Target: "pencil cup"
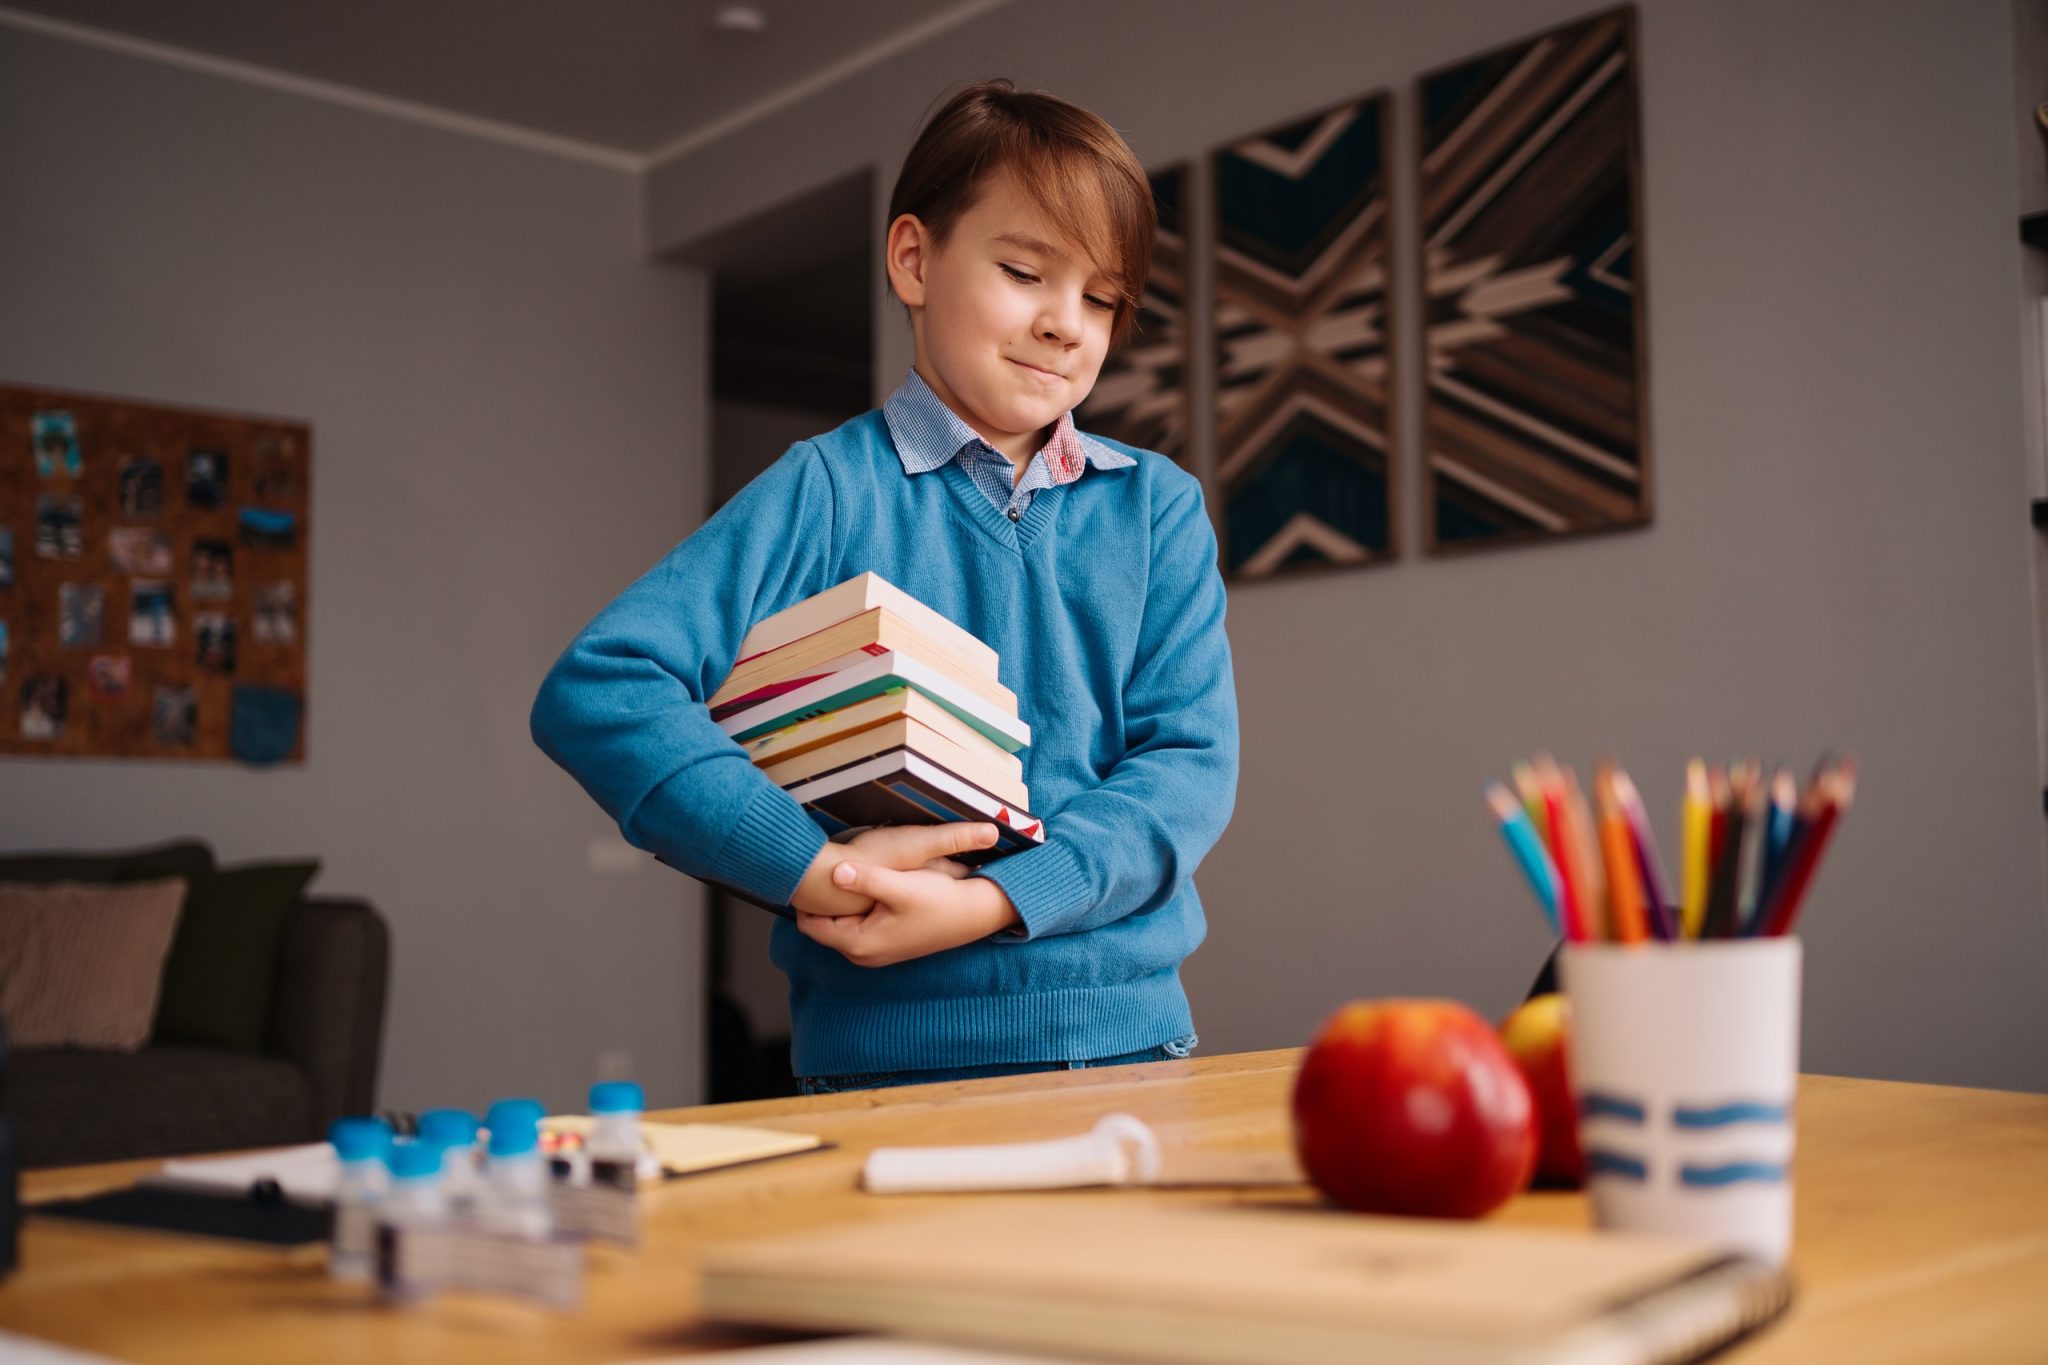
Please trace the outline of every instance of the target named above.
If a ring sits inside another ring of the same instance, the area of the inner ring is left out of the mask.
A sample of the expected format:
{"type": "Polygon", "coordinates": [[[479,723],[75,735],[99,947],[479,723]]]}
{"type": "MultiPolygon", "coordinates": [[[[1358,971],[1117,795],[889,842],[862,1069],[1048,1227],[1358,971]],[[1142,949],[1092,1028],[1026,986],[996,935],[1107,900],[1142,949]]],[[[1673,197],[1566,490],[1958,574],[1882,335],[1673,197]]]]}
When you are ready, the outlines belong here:
{"type": "Polygon", "coordinates": [[[1571,1004],[1570,1065],[1595,1221],[1600,1227],[1685,1235],[1782,1266],[1791,1249],[1794,1104],[1798,1076],[1801,944],[1792,937],[1637,944],[1568,944],[1559,959],[1562,984],[1571,1004]]]}

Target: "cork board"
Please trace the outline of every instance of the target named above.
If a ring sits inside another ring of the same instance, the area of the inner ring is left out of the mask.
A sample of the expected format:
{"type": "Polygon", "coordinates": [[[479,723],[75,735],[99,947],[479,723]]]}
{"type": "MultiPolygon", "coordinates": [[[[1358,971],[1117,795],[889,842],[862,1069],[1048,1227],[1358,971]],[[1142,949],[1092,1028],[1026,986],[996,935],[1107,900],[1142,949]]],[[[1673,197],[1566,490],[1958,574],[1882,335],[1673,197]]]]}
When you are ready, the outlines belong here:
{"type": "Polygon", "coordinates": [[[236,760],[260,765],[304,762],[311,448],[308,424],[0,384],[0,755],[236,760]]]}

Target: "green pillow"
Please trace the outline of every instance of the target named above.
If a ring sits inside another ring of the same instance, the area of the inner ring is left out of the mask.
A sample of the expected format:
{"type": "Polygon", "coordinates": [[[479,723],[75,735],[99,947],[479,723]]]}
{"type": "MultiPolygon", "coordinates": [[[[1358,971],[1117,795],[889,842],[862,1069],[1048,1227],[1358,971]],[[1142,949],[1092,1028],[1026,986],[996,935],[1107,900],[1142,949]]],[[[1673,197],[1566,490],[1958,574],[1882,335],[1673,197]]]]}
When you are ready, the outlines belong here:
{"type": "Polygon", "coordinates": [[[185,901],[165,966],[154,1035],[157,1040],[201,1043],[260,1053],[267,1033],[277,956],[288,914],[320,867],[317,859],[226,868],[189,877],[185,901]]]}

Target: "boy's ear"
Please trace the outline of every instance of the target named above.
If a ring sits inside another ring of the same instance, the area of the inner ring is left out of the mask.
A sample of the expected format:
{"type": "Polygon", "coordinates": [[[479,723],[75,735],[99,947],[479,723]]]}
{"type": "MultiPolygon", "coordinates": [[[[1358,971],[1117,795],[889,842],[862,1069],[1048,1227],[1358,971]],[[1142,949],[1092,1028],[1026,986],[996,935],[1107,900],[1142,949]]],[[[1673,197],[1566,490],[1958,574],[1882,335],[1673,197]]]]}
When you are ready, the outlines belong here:
{"type": "Polygon", "coordinates": [[[890,225],[886,239],[885,258],[890,283],[899,300],[907,307],[922,307],[925,301],[924,273],[929,259],[929,236],[920,220],[914,215],[906,213],[898,216],[890,225]]]}

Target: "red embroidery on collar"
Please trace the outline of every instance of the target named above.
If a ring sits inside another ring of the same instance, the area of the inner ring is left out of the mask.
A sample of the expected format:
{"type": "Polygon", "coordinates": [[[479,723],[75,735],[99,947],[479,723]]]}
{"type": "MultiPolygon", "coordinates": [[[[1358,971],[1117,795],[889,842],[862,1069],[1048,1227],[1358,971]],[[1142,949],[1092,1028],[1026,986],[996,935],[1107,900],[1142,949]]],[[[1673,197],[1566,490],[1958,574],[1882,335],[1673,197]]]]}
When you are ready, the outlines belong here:
{"type": "Polygon", "coordinates": [[[1085,455],[1070,412],[1062,415],[1045,447],[1046,463],[1055,483],[1069,483],[1079,477],[1085,466],[1085,455]]]}

